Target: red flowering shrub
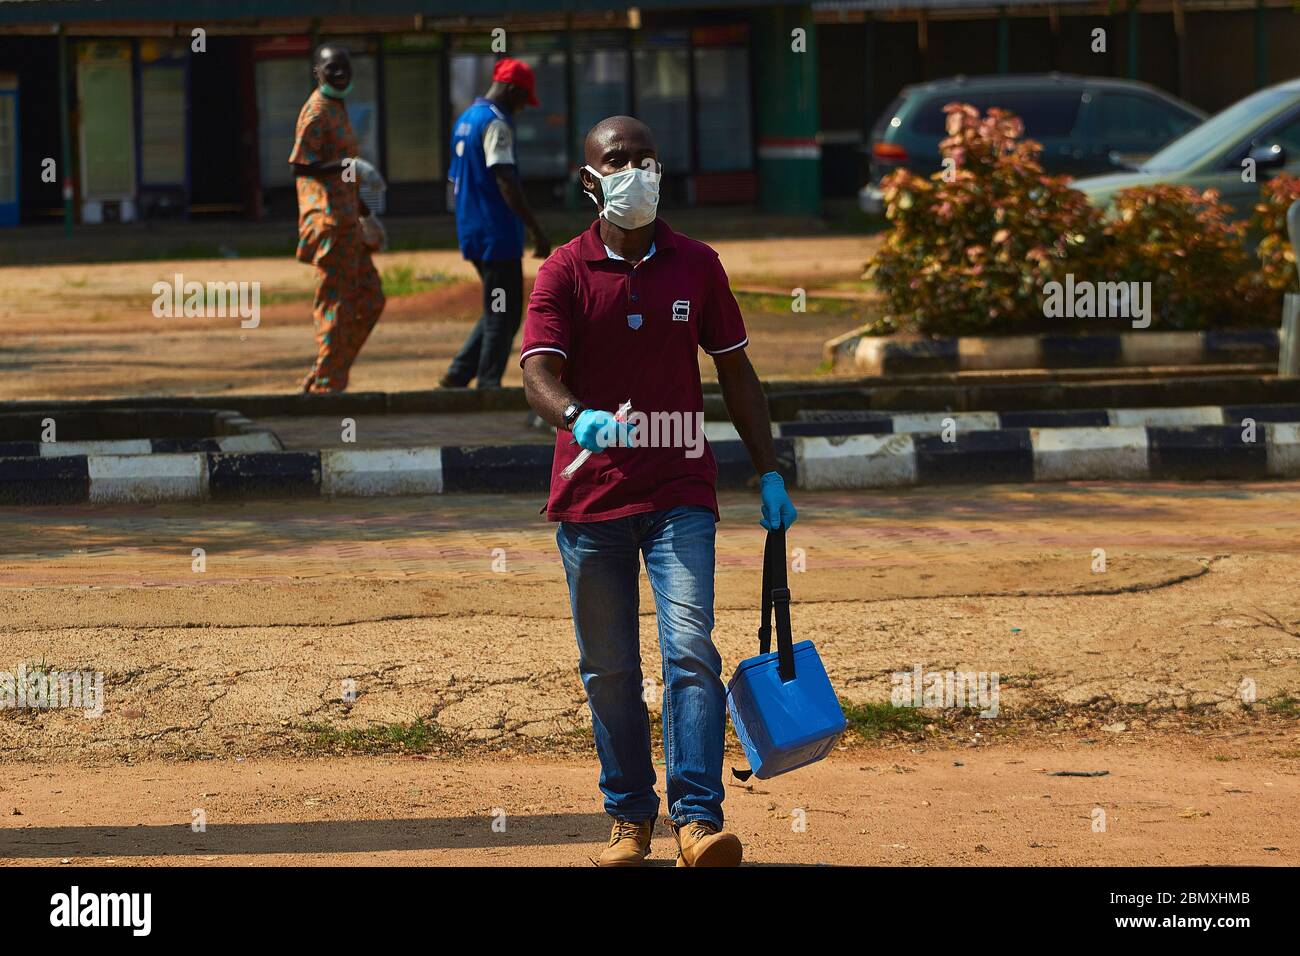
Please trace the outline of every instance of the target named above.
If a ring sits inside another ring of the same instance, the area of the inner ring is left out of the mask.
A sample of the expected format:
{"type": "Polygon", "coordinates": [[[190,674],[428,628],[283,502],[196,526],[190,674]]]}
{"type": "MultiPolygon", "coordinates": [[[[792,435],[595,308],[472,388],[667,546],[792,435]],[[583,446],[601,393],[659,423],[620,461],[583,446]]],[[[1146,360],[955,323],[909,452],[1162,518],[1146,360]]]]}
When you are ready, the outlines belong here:
{"type": "Polygon", "coordinates": [[[1043,285],[1081,267],[1089,259],[1100,236],[1100,215],[1081,193],[1068,187],[1066,177],[1046,176],[1039,162],[1040,144],[1022,138],[1023,122],[1006,111],[991,108],[985,117],[969,104],[946,105],[948,136],[939,144],[946,168],[925,179],[900,169],[882,182],[887,216],[894,226],[869,265],[866,277],[873,280],[884,295],[891,322],[927,333],[958,334],[1016,331],[1018,326],[1041,327],[1044,321],[1039,295],[1043,285]]]}
{"type": "Polygon", "coordinates": [[[1262,184],[1261,202],[1256,205],[1248,225],[1249,233],[1260,238],[1256,253],[1259,263],[1258,268],[1247,276],[1242,288],[1243,295],[1254,307],[1268,315],[1280,313],[1282,295],[1287,292],[1300,292],[1296,258],[1287,232],[1286,215],[1292,203],[1300,199],[1300,177],[1281,174],[1262,184]]]}
{"type": "Polygon", "coordinates": [[[1104,259],[1099,265],[1106,281],[1149,282],[1154,327],[1175,330],[1239,324],[1250,316],[1251,306],[1235,293],[1250,265],[1244,245],[1245,223],[1228,221],[1232,207],[1221,202],[1215,189],[1199,193],[1190,186],[1160,184],[1123,190],[1116,196],[1113,213],[1107,218],[1104,232],[1108,242],[1104,259]]]}
{"type": "Polygon", "coordinates": [[[1125,190],[1116,197],[1113,210],[1104,216],[1062,177],[1046,176],[1039,162],[1040,144],[1022,138],[1022,121],[1005,111],[991,108],[984,117],[970,104],[947,104],[947,137],[939,144],[946,168],[926,178],[899,169],[881,183],[892,228],[866,270],[885,298],[887,315],[875,326],[880,332],[901,329],[944,335],[1033,332],[1055,328],[1093,331],[1130,326],[1127,315],[1094,318],[1091,311],[1045,310],[1049,285],[1151,283],[1142,296],[1155,328],[1180,329],[1276,323],[1282,290],[1297,289],[1297,274],[1285,227],[1285,211],[1300,194],[1300,178],[1279,176],[1264,186],[1264,197],[1249,225],[1262,236],[1258,270],[1252,271],[1245,241],[1246,223],[1229,221],[1230,208],[1212,190],[1200,193],[1186,186],[1160,185],[1125,190]]]}

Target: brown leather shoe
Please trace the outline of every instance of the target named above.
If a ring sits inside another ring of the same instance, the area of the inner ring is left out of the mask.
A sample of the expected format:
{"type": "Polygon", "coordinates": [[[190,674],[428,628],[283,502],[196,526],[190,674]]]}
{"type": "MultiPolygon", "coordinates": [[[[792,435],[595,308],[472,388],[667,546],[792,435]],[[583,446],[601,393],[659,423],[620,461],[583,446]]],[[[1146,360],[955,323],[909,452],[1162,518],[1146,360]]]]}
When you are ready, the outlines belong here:
{"type": "Polygon", "coordinates": [[[734,834],[723,832],[712,823],[705,821],[694,821],[680,826],[672,824],[672,830],[678,844],[679,852],[676,865],[680,867],[735,867],[740,865],[743,854],[742,844],[734,834]]]}
{"type": "Polygon", "coordinates": [[[603,867],[628,866],[638,866],[643,864],[651,849],[651,840],[654,824],[654,819],[637,822],[615,819],[612,829],[609,844],[600,854],[596,865],[603,867]]]}

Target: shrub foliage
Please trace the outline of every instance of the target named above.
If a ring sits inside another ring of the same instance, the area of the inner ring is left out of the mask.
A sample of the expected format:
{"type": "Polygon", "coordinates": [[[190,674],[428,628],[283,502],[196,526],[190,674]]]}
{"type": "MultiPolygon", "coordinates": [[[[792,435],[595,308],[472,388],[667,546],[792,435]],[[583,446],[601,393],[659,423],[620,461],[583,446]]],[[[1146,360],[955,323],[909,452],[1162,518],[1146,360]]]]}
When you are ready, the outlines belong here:
{"type": "Polygon", "coordinates": [[[1184,329],[1273,321],[1282,291],[1297,288],[1296,270],[1285,228],[1285,210],[1300,194],[1300,179],[1282,176],[1267,183],[1248,230],[1262,237],[1255,262],[1246,250],[1247,223],[1229,221],[1230,209],[1214,192],[1164,184],[1119,192],[1112,211],[1104,216],[1063,176],[1047,176],[1039,161],[1041,145],[1023,137],[1023,123],[1009,112],[992,108],[984,115],[968,104],[946,105],[946,138],[939,144],[944,167],[926,178],[898,169],[881,183],[891,230],[866,270],[884,297],[888,313],[879,330],[905,329],[926,334],[1022,333],[1054,329],[1097,330],[1098,323],[1088,318],[1048,319],[1043,313],[1044,287],[1053,282],[1151,282],[1152,327],[1184,329]]]}

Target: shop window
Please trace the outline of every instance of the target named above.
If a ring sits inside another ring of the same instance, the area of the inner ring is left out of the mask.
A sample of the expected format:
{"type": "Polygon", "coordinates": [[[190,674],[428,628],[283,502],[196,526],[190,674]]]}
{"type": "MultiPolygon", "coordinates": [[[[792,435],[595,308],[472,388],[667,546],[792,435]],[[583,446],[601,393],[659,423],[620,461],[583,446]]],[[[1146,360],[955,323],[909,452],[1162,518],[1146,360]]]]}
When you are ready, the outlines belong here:
{"type": "MultiPolygon", "coordinates": [[[[18,198],[17,185],[17,82],[12,77],[0,75],[0,207],[15,206],[18,198]]],[[[17,209],[0,209],[0,223],[11,219],[16,222],[17,209]]]]}
{"type": "Polygon", "coordinates": [[[705,172],[750,170],[753,165],[748,49],[742,47],[696,47],[694,51],[698,138],[698,169],[705,172]]]}
{"type": "Polygon", "coordinates": [[[630,110],[628,83],[628,56],[626,50],[579,50],[574,53],[575,88],[574,93],[575,127],[574,131],[575,155],[581,157],[586,133],[599,121],[611,116],[628,114],[630,110]]]}
{"type": "Polygon", "coordinates": [[[653,130],[658,147],[658,154],[667,175],[690,172],[692,150],[690,125],[689,52],[684,43],[680,46],[648,46],[637,49],[634,54],[636,102],[636,115],[653,130]]]}
{"type": "Polygon", "coordinates": [[[351,127],[358,143],[359,155],[379,167],[380,161],[378,146],[378,96],[377,61],[375,55],[355,55],[351,57],[353,69],[352,91],[344,101],[351,127]]]}
{"type": "Polygon", "coordinates": [[[291,186],[293,181],[289,165],[299,113],[312,89],[310,60],[284,58],[261,60],[256,65],[256,97],[257,101],[260,179],[263,188],[291,186]]]}
{"type": "Polygon", "coordinates": [[[180,185],[186,177],[186,92],[185,67],[178,64],[151,64],[142,66],[140,73],[141,91],[141,182],[145,185],[180,185]]]}
{"type": "Polygon", "coordinates": [[[89,200],[113,200],[133,198],[135,191],[135,174],[132,65],[129,45],[104,43],[87,46],[79,51],[77,69],[82,187],[83,198],[89,200]]]}
{"type": "Polygon", "coordinates": [[[435,181],[443,177],[444,129],[439,117],[442,92],[438,58],[434,55],[403,54],[388,56],[385,61],[386,170],[389,183],[411,183],[435,181]]]}

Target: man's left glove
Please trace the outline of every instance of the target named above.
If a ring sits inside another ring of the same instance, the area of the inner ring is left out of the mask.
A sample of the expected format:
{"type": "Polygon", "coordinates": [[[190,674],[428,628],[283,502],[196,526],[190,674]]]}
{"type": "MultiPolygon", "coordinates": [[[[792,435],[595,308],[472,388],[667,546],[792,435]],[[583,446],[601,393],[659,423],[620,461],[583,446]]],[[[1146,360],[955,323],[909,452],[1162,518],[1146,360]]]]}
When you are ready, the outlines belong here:
{"type": "Polygon", "coordinates": [[[787,529],[797,520],[797,512],[786,491],[783,478],[778,472],[772,471],[763,475],[760,480],[762,511],[762,519],[759,524],[767,530],[787,529]]]}

